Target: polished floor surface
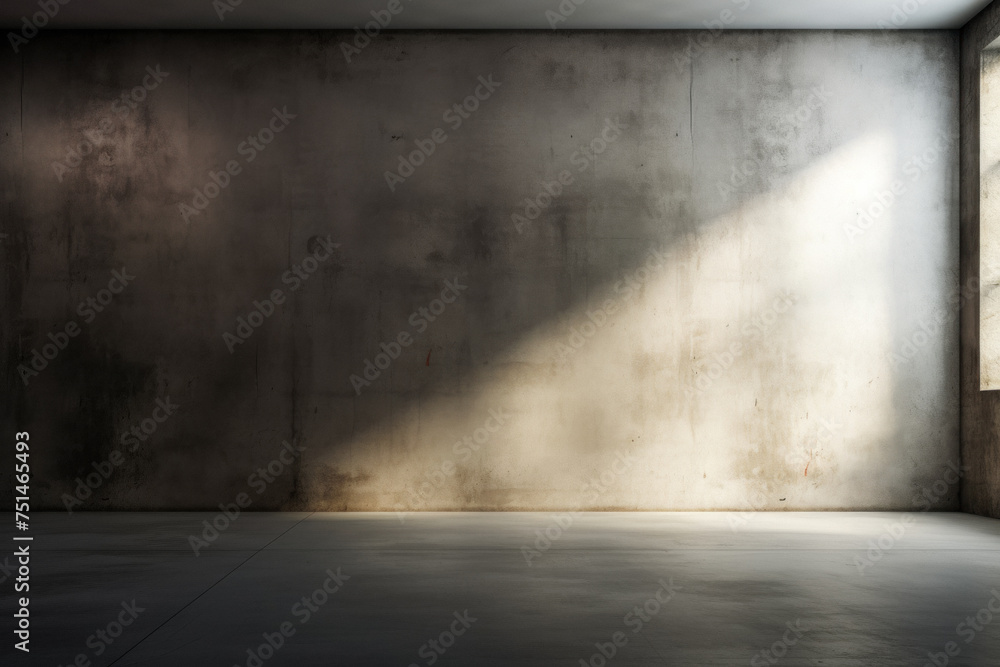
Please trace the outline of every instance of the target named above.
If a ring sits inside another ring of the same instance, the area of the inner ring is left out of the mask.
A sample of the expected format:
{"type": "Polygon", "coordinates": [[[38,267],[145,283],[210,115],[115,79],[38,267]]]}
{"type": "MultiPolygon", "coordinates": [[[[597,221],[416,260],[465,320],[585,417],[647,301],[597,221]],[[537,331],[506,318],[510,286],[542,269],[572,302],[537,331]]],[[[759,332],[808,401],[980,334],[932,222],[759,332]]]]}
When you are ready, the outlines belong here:
{"type": "MultiPolygon", "coordinates": [[[[624,665],[1000,665],[1000,610],[1000,521],[960,514],[828,513],[629,513],[554,515],[545,513],[355,514],[243,514],[230,521],[208,513],[54,513],[33,515],[30,657],[13,650],[8,629],[0,657],[3,665],[234,666],[431,665],[615,666],[624,665]],[[203,524],[214,520],[222,530],[215,534],[203,524]],[[191,535],[203,540],[196,556],[191,535]]],[[[14,558],[12,548],[0,552],[4,617],[10,618],[14,558]]]]}

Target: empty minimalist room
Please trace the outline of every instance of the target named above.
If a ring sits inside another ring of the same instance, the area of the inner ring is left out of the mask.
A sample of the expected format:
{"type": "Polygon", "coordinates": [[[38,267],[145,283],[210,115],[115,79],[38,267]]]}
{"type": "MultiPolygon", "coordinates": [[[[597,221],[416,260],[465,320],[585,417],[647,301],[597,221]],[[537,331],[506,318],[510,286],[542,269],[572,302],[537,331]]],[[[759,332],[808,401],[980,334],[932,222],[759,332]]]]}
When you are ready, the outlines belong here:
{"type": "Polygon", "coordinates": [[[61,667],[802,666],[1000,666],[1000,0],[286,0],[280,4],[239,0],[4,0],[0,6],[0,416],[3,543],[0,554],[1,665],[61,667]]]}

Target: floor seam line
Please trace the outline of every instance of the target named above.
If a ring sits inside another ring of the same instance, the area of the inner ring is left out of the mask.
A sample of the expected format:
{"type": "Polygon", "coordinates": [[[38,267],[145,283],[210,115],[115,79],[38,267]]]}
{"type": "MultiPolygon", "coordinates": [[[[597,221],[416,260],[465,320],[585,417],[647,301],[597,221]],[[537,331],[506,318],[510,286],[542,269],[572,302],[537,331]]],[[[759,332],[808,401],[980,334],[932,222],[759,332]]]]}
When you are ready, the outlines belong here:
{"type": "Polygon", "coordinates": [[[110,663],[108,667],[112,667],[124,658],[158,631],[181,613],[192,605],[242,567],[258,554],[316,512],[312,512],[295,523],[266,544],[254,551],[245,559],[178,610],[149,632],[120,656],[110,663]]]}
{"type": "Polygon", "coordinates": [[[670,667],[670,662],[660,652],[657,648],[652,642],[647,635],[642,635],[644,639],[652,650],[658,656],[662,663],[666,667],[670,667]]]}

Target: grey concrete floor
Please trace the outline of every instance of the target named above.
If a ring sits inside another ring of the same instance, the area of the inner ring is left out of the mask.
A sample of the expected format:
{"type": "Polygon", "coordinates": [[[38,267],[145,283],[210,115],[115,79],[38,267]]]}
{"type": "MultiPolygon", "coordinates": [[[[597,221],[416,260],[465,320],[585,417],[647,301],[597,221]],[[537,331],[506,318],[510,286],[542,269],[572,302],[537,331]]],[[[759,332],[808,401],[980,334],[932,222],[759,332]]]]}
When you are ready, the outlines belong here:
{"type": "MultiPolygon", "coordinates": [[[[60,665],[81,664],[133,666],[490,665],[922,665],[942,662],[952,641],[950,665],[1000,665],[1000,620],[988,608],[1000,609],[1000,521],[960,514],[828,513],[636,513],[580,514],[560,528],[550,513],[389,514],[243,514],[195,557],[188,540],[216,515],[195,513],[35,514],[31,588],[33,629],[30,657],[12,650],[8,632],[0,664],[60,665]],[[95,632],[117,632],[114,624],[134,599],[136,619],[108,644],[95,632]],[[320,593],[330,573],[341,575],[341,587],[332,594],[320,593]],[[267,633],[279,649],[259,651],[267,633]],[[535,540],[548,529],[550,543],[535,540]],[[278,641],[283,623],[289,636],[278,641]]],[[[10,578],[2,585],[4,617],[13,607],[10,578]]]]}

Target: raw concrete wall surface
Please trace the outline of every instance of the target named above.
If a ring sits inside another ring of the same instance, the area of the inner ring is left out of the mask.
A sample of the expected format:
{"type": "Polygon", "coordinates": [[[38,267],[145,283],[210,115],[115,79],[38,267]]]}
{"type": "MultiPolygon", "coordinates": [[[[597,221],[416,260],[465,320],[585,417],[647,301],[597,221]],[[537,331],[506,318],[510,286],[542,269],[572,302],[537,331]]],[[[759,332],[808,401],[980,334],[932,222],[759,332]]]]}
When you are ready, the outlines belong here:
{"type": "Polygon", "coordinates": [[[964,284],[976,285],[982,280],[981,296],[970,300],[961,314],[961,453],[966,472],[961,494],[962,510],[1000,519],[1000,393],[994,390],[1000,387],[1000,330],[997,326],[1000,309],[996,288],[1000,281],[1000,237],[993,229],[998,208],[987,199],[981,200],[981,193],[987,196],[990,186],[996,189],[996,164],[998,135],[991,111],[1000,103],[1000,69],[997,52],[984,53],[984,49],[1000,36],[1000,4],[994,2],[964,28],[961,43],[961,273],[964,284]],[[987,163],[981,164],[981,149],[985,149],[987,163]],[[981,105],[981,92],[986,92],[985,106],[981,105]]]}
{"type": "Polygon", "coordinates": [[[763,509],[955,509],[958,489],[950,482],[929,501],[914,499],[958,465],[958,34],[951,32],[394,33],[354,46],[348,33],[43,33],[0,61],[0,194],[2,201],[4,433],[30,431],[37,507],[85,509],[211,508],[238,500],[250,509],[380,510],[763,509]]]}

